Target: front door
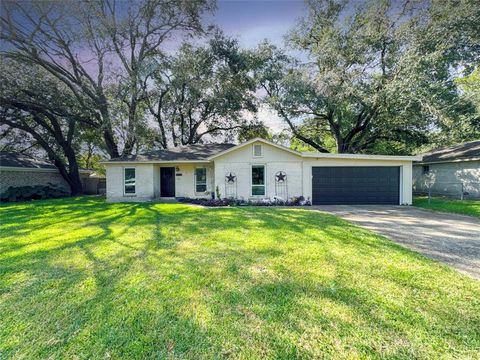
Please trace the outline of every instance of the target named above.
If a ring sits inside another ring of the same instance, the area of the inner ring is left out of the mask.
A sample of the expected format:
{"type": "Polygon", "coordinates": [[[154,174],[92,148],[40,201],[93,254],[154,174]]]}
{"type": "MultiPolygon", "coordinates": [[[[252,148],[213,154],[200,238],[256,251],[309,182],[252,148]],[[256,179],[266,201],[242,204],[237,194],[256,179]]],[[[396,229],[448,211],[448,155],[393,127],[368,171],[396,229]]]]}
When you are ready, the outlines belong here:
{"type": "Polygon", "coordinates": [[[160,189],[161,187],[160,196],[163,197],[175,197],[175,168],[173,167],[161,167],[160,170],[160,189]]]}

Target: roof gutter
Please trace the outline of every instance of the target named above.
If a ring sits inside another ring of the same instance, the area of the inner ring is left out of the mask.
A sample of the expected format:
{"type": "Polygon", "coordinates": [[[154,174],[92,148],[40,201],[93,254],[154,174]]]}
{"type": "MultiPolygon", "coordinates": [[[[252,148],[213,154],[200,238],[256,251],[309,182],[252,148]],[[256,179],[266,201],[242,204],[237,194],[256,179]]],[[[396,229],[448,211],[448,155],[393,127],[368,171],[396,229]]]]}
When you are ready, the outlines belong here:
{"type": "Polygon", "coordinates": [[[406,156],[384,155],[376,155],[354,154],[343,154],[321,153],[302,153],[302,157],[307,158],[345,159],[371,160],[386,160],[409,161],[422,161],[422,155],[412,156],[406,156]]]}
{"type": "Polygon", "coordinates": [[[447,160],[429,161],[420,161],[415,163],[415,165],[425,165],[432,164],[451,163],[463,162],[474,161],[480,161],[480,157],[473,157],[469,158],[464,158],[447,160]]]}
{"type": "Polygon", "coordinates": [[[179,160],[173,161],[151,160],[140,161],[136,160],[128,160],[130,161],[124,160],[120,161],[110,160],[106,160],[104,161],[100,161],[99,164],[107,165],[118,164],[178,164],[199,163],[211,163],[211,161],[207,160],[179,160]]]}

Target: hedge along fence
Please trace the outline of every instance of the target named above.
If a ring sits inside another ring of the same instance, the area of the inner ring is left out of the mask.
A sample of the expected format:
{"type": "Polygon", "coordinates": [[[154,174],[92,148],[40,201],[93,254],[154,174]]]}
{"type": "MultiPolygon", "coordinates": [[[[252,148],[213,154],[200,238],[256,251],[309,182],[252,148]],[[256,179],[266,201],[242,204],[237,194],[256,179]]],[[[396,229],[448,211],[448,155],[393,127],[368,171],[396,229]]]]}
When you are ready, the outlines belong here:
{"type": "Polygon", "coordinates": [[[0,195],[0,200],[3,202],[13,202],[34,200],[56,198],[65,197],[71,194],[69,192],[55,185],[55,184],[50,183],[47,185],[25,186],[17,187],[9,187],[5,192],[0,195]]]}

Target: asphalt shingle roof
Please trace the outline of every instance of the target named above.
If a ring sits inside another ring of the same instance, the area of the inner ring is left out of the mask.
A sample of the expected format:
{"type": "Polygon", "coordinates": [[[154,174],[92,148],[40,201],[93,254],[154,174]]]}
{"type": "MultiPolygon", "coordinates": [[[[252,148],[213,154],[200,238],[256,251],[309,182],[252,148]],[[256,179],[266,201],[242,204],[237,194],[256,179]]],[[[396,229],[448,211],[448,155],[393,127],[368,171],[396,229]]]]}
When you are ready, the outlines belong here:
{"type": "Polygon", "coordinates": [[[235,144],[194,144],[190,145],[186,145],[168,149],[152,151],[140,154],[134,155],[123,156],[109,160],[110,162],[127,161],[202,161],[206,161],[211,156],[219,153],[235,146],[235,144]]]}
{"type": "Polygon", "coordinates": [[[480,158],[480,140],[473,141],[457,144],[443,148],[433,150],[427,153],[420,155],[423,155],[422,163],[439,162],[459,160],[466,160],[476,158],[480,158]]]}
{"type": "Polygon", "coordinates": [[[56,169],[56,167],[50,162],[42,160],[36,159],[27,155],[13,152],[0,152],[0,166],[7,167],[29,168],[48,169],[56,169]]]}
{"type": "MultiPolygon", "coordinates": [[[[23,154],[14,152],[8,152],[0,151],[0,167],[8,167],[30,169],[50,169],[57,170],[57,168],[51,161],[45,160],[37,159],[28,155],[23,154]]],[[[79,168],[79,171],[83,171],[90,172],[91,170],[83,168],[79,168]]]]}

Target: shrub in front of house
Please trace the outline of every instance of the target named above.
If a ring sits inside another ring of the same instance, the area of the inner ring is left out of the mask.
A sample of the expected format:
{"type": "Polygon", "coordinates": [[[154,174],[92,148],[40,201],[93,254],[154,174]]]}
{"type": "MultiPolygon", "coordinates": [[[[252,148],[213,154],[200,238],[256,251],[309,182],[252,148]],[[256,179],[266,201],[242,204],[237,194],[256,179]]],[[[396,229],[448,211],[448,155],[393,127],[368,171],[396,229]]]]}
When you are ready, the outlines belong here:
{"type": "Polygon", "coordinates": [[[284,200],[280,198],[255,199],[247,199],[249,200],[230,198],[217,199],[195,198],[178,198],[177,201],[184,203],[200,205],[210,207],[235,206],[310,206],[311,204],[310,200],[306,199],[302,196],[297,197],[293,197],[287,200],[284,200]]]}
{"type": "Polygon", "coordinates": [[[0,195],[0,200],[3,202],[13,202],[34,200],[43,199],[58,198],[68,196],[69,192],[53,184],[49,183],[48,185],[25,186],[17,187],[9,187],[5,192],[0,195]]]}

